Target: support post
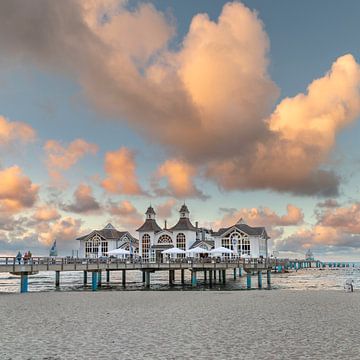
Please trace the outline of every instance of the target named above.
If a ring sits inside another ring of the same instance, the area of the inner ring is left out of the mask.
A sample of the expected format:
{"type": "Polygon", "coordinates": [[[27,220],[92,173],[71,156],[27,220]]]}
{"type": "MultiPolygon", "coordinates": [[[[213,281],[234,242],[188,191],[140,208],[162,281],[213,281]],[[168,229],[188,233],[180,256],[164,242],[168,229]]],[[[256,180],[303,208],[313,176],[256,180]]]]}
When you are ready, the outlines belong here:
{"type": "Polygon", "coordinates": [[[60,284],[60,271],[55,271],[55,284],[56,288],[59,288],[60,284]]]}
{"type": "Polygon", "coordinates": [[[225,284],[226,282],[226,270],[222,270],[222,283],[225,284]]]}
{"type": "Polygon", "coordinates": [[[173,285],[173,270],[169,270],[169,284],[172,285],[173,285]]]}
{"type": "Polygon", "coordinates": [[[146,288],[149,288],[150,286],[150,272],[148,271],[145,272],[146,276],[146,288]]]}
{"type": "Polygon", "coordinates": [[[185,281],[184,273],[184,269],[181,269],[181,284],[184,285],[185,281]]]}
{"type": "Polygon", "coordinates": [[[242,267],[239,267],[239,277],[242,277],[243,273],[243,271],[242,267]]]}
{"type": "Polygon", "coordinates": [[[191,279],[192,286],[195,287],[197,286],[197,282],[196,271],[194,270],[192,270],[191,279]]]}
{"type": "Polygon", "coordinates": [[[211,270],[209,270],[209,285],[211,289],[212,287],[213,275],[213,271],[211,270]]]}
{"type": "Polygon", "coordinates": [[[260,271],[258,271],[258,288],[261,289],[262,289],[262,272],[260,271]]]}
{"type": "Polygon", "coordinates": [[[142,282],[145,283],[146,279],[146,275],[145,271],[142,271],[142,282]]]}
{"type": "Polygon", "coordinates": [[[271,270],[267,270],[267,285],[268,289],[271,289],[271,270]]]}
{"type": "Polygon", "coordinates": [[[206,284],[207,280],[207,270],[204,270],[204,281],[206,284]]]}
{"type": "Polygon", "coordinates": [[[102,283],[102,273],[100,269],[98,272],[98,286],[101,287],[102,283]]]}
{"type": "Polygon", "coordinates": [[[83,271],[83,281],[84,287],[87,283],[87,271],[83,271]]]}
{"type": "Polygon", "coordinates": [[[92,291],[96,291],[98,286],[98,273],[97,271],[93,271],[92,274],[92,291]]]}
{"type": "Polygon", "coordinates": [[[125,288],[126,284],[126,270],[122,270],[122,284],[125,288]]]}
{"type": "Polygon", "coordinates": [[[20,286],[20,292],[23,293],[27,293],[28,291],[28,274],[26,273],[21,273],[20,286]]]}
{"type": "Polygon", "coordinates": [[[247,289],[251,289],[251,273],[249,273],[251,272],[247,273],[247,289]]]}
{"type": "Polygon", "coordinates": [[[222,276],[221,270],[218,270],[219,283],[220,281],[221,283],[221,274],[222,276]]]}
{"type": "Polygon", "coordinates": [[[110,282],[110,270],[106,270],[106,281],[108,285],[110,282]]]}
{"type": "Polygon", "coordinates": [[[236,268],[234,268],[233,271],[233,279],[236,280],[236,275],[237,277],[236,272],[236,268]]]}

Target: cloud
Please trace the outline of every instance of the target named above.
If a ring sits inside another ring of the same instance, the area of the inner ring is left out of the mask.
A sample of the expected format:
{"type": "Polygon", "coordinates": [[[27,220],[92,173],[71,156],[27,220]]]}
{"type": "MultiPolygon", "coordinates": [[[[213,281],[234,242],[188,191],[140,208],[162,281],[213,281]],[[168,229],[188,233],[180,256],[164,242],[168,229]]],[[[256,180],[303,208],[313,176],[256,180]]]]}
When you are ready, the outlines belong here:
{"type": "Polygon", "coordinates": [[[154,192],[159,196],[171,196],[182,199],[196,197],[203,199],[209,198],[205,194],[196,187],[194,183],[194,179],[197,171],[193,166],[183,161],[175,159],[170,159],[161,164],[158,169],[153,182],[154,192]],[[163,187],[159,186],[156,180],[159,180],[164,177],[167,181],[167,186],[163,187]]]}
{"type": "Polygon", "coordinates": [[[107,152],[105,156],[105,170],[107,177],[102,181],[102,185],[105,190],[111,193],[117,194],[136,195],[144,195],[145,193],[141,188],[138,182],[135,171],[136,170],[136,166],[133,152],[125,147],[121,147],[119,150],[111,152],[107,152]]]}
{"type": "Polygon", "coordinates": [[[43,245],[48,246],[52,244],[55,240],[60,241],[61,247],[76,248],[79,246],[76,244],[75,240],[81,232],[81,228],[82,222],[80,219],[75,219],[71,217],[65,217],[60,219],[59,219],[52,223],[43,222],[39,223],[36,227],[36,232],[38,237],[38,241],[43,245]]]}
{"type": "Polygon", "coordinates": [[[177,203],[177,200],[172,198],[170,198],[163,203],[158,205],[155,207],[156,211],[158,217],[163,219],[167,219],[172,217],[172,215],[174,208],[177,203]]]}
{"type": "Polygon", "coordinates": [[[321,164],[326,162],[328,155],[334,144],[338,131],[356,119],[360,114],[360,67],[351,55],[346,55],[337,59],[332,66],[331,71],[321,78],[313,81],[308,88],[307,94],[299,94],[295,97],[282,100],[273,113],[267,120],[270,133],[269,138],[258,145],[254,157],[246,159],[236,157],[221,163],[214,163],[209,168],[209,175],[217,179],[221,186],[229,190],[239,188],[270,188],[281,191],[290,191],[304,194],[337,195],[340,178],[332,171],[327,171],[320,168],[321,164]]]}
{"type": "Polygon", "coordinates": [[[74,198],[74,202],[70,204],[66,204],[62,206],[63,210],[76,213],[89,213],[99,211],[101,207],[98,201],[94,197],[92,188],[88,185],[84,184],[80,184],[74,192],[73,196],[74,198]]]}
{"type": "Polygon", "coordinates": [[[38,198],[38,194],[39,186],[32,183],[30,179],[27,176],[23,175],[21,168],[17,166],[13,166],[0,171],[1,184],[0,191],[0,212],[2,213],[15,214],[25,209],[30,208],[34,205],[38,198]]]}
{"type": "MultiPolygon", "coordinates": [[[[328,157],[334,145],[338,133],[360,115],[359,95],[360,73],[359,66],[351,54],[337,58],[328,74],[310,83],[306,93],[283,99],[273,110],[279,91],[268,72],[269,41],[263,25],[256,12],[237,2],[225,4],[217,21],[213,21],[205,14],[197,14],[192,20],[188,32],[176,49],[169,45],[175,32],[172,21],[150,4],[140,4],[129,9],[126,2],[106,1],[101,2],[64,0],[55,4],[41,0],[27,1],[0,2],[0,46],[7,59],[29,61],[43,69],[65,73],[78,80],[85,94],[99,111],[126,121],[133,128],[152,141],[162,144],[169,152],[172,158],[177,158],[196,168],[200,167],[208,177],[225,190],[252,189],[269,189],[308,195],[336,196],[341,179],[332,169],[326,168],[328,157]]],[[[113,193],[124,192],[124,186],[108,180],[107,187],[113,193]]],[[[138,192],[136,186],[125,193],[138,192]]]]}
{"type": "Polygon", "coordinates": [[[253,208],[245,208],[238,210],[231,208],[232,209],[221,208],[220,210],[225,214],[219,224],[219,227],[231,226],[232,225],[242,218],[251,226],[293,226],[301,224],[303,222],[304,216],[302,210],[294,205],[288,203],[287,208],[287,213],[284,215],[279,215],[274,211],[267,207],[253,208]]]}
{"type": "Polygon", "coordinates": [[[134,205],[128,200],[125,200],[119,203],[110,202],[108,207],[108,211],[114,218],[115,223],[130,232],[133,232],[135,228],[141,225],[144,220],[144,215],[140,214],[134,205]]]}
{"type": "Polygon", "coordinates": [[[322,202],[317,203],[316,206],[322,208],[332,208],[339,207],[340,205],[337,200],[333,199],[329,198],[331,199],[327,199],[322,202]]]}
{"type": "Polygon", "coordinates": [[[46,205],[42,205],[44,206],[37,207],[33,216],[33,219],[37,222],[43,222],[41,221],[47,222],[59,219],[61,217],[57,209],[53,207],[50,207],[46,205]]]}
{"type": "Polygon", "coordinates": [[[360,203],[357,202],[343,207],[324,207],[322,211],[316,212],[317,220],[316,224],[307,228],[299,228],[296,232],[285,238],[276,242],[276,247],[281,250],[291,251],[302,250],[309,248],[315,248],[322,251],[329,251],[334,248],[360,248],[360,203]]]}
{"type": "Polygon", "coordinates": [[[267,232],[273,241],[274,240],[280,238],[283,234],[283,227],[292,226],[297,226],[302,224],[304,220],[304,215],[301,209],[291,204],[287,204],[287,213],[283,215],[279,215],[274,211],[267,207],[251,208],[243,208],[238,210],[234,208],[220,208],[220,210],[223,214],[222,218],[206,225],[214,229],[218,229],[224,227],[228,227],[233,225],[242,219],[250,226],[256,226],[265,227],[267,232]]]}
{"type": "Polygon", "coordinates": [[[36,134],[35,130],[30,126],[23,122],[11,121],[0,115],[0,145],[5,146],[3,145],[8,145],[11,143],[15,143],[17,144],[22,143],[26,143],[31,142],[35,140],[36,134]]]}
{"type": "Polygon", "coordinates": [[[46,162],[50,176],[56,181],[60,181],[62,177],[60,173],[62,171],[67,170],[77,163],[79,160],[87,154],[96,154],[98,150],[98,145],[89,143],[82,139],[76,139],[67,146],[68,147],[64,146],[57,141],[53,140],[49,140],[45,143],[44,148],[46,155],[46,162]]]}

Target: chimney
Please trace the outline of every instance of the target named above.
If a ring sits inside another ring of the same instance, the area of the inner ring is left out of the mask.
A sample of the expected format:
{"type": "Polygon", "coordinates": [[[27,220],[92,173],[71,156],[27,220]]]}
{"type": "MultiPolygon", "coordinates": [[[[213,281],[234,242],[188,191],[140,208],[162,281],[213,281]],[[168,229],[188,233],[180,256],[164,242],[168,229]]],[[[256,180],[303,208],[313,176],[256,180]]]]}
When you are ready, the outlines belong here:
{"type": "Polygon", "coordinates": [[[196,227],[195,225],[196,229],[196,241],[199,240],[198,224],[198,221],[195,222],[196,227]]]}
{"type": "Polygon", "coordinates": [[[167,220],[164,220],[164,229],[167,229],[167,220]]]}
{"type": "Polygon", "coordinates": [[[197,230],[198,228],[198,221],[195,222],[196,228],[197,230]]]}

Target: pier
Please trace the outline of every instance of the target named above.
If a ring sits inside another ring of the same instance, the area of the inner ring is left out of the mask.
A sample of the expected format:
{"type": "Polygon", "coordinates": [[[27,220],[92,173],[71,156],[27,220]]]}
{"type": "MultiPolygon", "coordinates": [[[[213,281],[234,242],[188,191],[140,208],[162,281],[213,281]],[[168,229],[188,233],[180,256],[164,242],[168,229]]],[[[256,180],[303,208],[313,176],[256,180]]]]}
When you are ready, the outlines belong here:
{"type": "Polygon", "coordinates": [[[6,272],[20,277],[20,292],[24,293],[28,292],[28,277],[39,272],[55,272],[55,282],[54,287],[59,288],[61,281],[61,272],[68,271],[76,271],[83,272],[84,280],[84,287],[88,282],[88,275],[91,274],[91,287],[94,292],[101,286],[102,276],[102,272],[106,272],[106,284],[111,283],[111,272],[116,271],[122,271],[122,285],[126,286],[126,273],[129,271],[138,271],[142,272],[142,278],[145,288],[149,288],[151,284],[151,274],[161,270],[169,273],[169,285],[173,284],[175,277],[175,271],[180,271],[180,281],[183,286],[185,283],[185,271],[189,271],[191,275],[191,284],[194,288],[198,285],[197,275],[202,272],[205,283],[212,287],[217,281],[225,285],[230,273],[233,280],[247,274],[246,289],[252,289],[251,275],[257,275],[258,279],[257,284],[257,289],[263,289],[262,278],[263,272],[267,277],[267,288],[271,289],[271,271],[274,266],[274,261],[269,259],[240,259],[242,258],[232,259],[215,260],[207,259],[178,259],[173,261],[157,262],[153,262],[135,261],[112,258],[103,259],[99,257],[95,259],[33,257],[25,263],[23,262],[19,263],[15,257],[0,257],[0,272],[6,272]]]}

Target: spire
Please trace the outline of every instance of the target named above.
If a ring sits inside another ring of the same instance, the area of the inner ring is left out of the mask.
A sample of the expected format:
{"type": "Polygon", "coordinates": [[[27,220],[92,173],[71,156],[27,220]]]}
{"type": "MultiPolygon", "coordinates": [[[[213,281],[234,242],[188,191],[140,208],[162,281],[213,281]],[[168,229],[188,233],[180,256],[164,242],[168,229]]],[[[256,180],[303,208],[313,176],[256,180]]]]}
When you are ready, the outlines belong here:
{"type": "Polygon", "coordinates": [[[185,203],[184,203],[180,209],[179,211],[180,215],[180,218],[189,218],[189,211],[185,203]]]}
{"type": "Polygon", "coordinates": [[[146,218],[149,219],[155,219],[156,214],[152,206],[151,207],[151,203],[147,210],[145,214],[146,214],[146,218]]]}

